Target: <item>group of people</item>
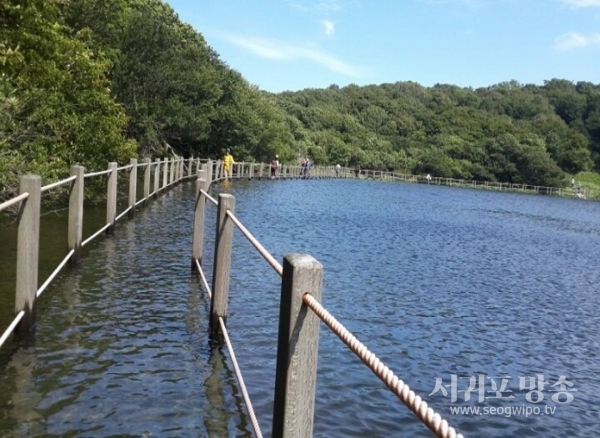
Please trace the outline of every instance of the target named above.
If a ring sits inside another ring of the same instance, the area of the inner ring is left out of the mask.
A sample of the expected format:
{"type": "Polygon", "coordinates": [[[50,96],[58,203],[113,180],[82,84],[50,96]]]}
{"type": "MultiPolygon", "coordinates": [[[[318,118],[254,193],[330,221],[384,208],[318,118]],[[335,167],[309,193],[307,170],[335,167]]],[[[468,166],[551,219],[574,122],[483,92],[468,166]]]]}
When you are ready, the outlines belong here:
{"type": "MultiPolygon", "coordinates": [[[[236,164],[234,159],[229,148],[227,148],[223,160],[223,167],[225,179],[230,180],[232,179],[233,165],[236,164]]],[[[271,161],[270,171],[271,179],[277,179],[281,165],[278,154],[274,156],[276,157],[271,161]]]]}
{"type": "Polygon", "coordinates": [[[309,172],[311,167],[311,163],[308,157],[301,159],[301,164],[300,162],[301,168],[301,174],[302,178],[308,178],[309,176],[309,172]]]}

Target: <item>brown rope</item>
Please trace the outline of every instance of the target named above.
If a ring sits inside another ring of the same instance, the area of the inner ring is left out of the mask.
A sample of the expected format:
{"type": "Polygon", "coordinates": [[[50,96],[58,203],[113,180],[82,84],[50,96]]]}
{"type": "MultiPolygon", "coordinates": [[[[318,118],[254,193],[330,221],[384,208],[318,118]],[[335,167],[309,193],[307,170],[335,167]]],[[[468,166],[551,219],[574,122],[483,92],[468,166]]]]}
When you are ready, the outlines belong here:
{"type": "Polygon", "coordinates": [[[463,438],[463,434],[458,434],[454,428],[450,427],[447,421],[442,419],[440,415],[431,409],[424,400],[413,391],[401,380],[340,323],[313,297],[309,294],[304,294],[303,302],[317,314],[322,321],[368,366],[376,376],[380,378],[421,421],[440,438],[463,438]]]}

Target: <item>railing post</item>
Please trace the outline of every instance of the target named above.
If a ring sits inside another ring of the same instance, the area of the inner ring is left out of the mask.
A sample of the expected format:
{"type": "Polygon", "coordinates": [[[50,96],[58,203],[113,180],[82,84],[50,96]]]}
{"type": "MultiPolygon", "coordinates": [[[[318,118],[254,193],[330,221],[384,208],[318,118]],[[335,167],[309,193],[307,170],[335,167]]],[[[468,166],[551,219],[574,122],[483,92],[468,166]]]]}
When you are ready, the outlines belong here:
{"type": "Polygon", "coordinates": [[[229,194],[219,194],[215,248],[212,291],[210,328],[211,334],[215,335],[220,331],[219,322],[219,317],[222,317],[226,323],[228,301],[232,247],[233,235],[233,223],[226,214],[228,210],[234,213],[235,203],[235,199],[233,195],[229,194]]]}
{"type": "Polygon", "coordinates": [[[166,188],[168,181],[168,158],[166,158],[164,159],[163,168],[163,179],[162,190],[164,191],[165,187],[166,188]]]}
{"type": "Polygon", "coordinates": [[[109,169],[110,171],[107,186],[107,224],[111,224],[107,229],[107,234],[113,234],[114,230],[116,214],[117,202],[117,176],[118,178],[117,163],[115,162],[109,162],[109,169]]]}
{"type": "Polygon", "coordinates": [[[128,217],[132,219],[135,215],[136,191],[137,191],[137,158],[131,158],[130,163],[131,167],[129,175],[129,187],[128,206],[129,208],[128,217]]]}
{"type": "Polygon", "coordinates": [[[264,167],[264,163],[261,162],[260,164],[259,171],[259,180],[262,180],[263,176],[264,167]]]}
{"type": "Polygon", "coordinates": [[[206,178],[207,170],[203,169],[197,172],[196,191],[196,200],[194,216],[194,221],[191,264],[192,272],[195,272],[196,268],[196,259],[202,265],[204,226],[205,210],[206,199],[200,190],[208,191],[208,182],[206,178]]]}
{"type": "Polygon", "coordinates": [[[253,162],[249,164],[249,180],[253,180],[252,179],[254,176],[254,167],[255,163],[253,162]]]}
{"type": "Polygon", "coordinates": [[[41,192],[41,177],[37,175],[25,175],[20,178],[20,194],[29,193],[28,198],[22,202],[18,224],[17,263],[16,291],[15,302],[15,315],[22,310],[26,312],[15,332],[25,336],[34,330],[36,321],[36,297],[38,281],[39,239],[41,192]]]}
{"type": "Polygon", "coordinates": [[[213,173],[213,161],[209,159],[206,164],[205,170],[207,171],[206,177],[208,184],[209,189],[212,183],[214,178],[213,173]]]}
{"type": "Polygon", "coordinates": [[[175,171],[175,159],[173,158],[169,160],[170,162],[170,170],[169,181],[169,185],[171,185],[174,183],[175,171]]]}
{"type": "Polygon", "coordinates": [[[191,157],[189,158],[188,173],[188,177],[191,178],[192,176],[193,167],[194,159],[195,158],[191,157]]]}
{"type": "Polygon", "coordinates": [[[237,164],[236,175],[237,173],[237,177],[238,181],[240,179],[242,174],[243,174],[243,162],[241,162],[237,164]]]}
{"type": "Polygon", "coordinates": [[[143,197],[144,198],[143,205],[146,206],[148,202],[150,191],[150,184],[151,168],[150,170],[151,163],[151,159],[149,158],[144,158],[143,161],[145,164],[144,176],[143,197]]]}
{"type": "Polygon", "coordinates": [[[71,166],[70,175],[76,177],[71,187],[69,202],[68,227],[68,250],[75,250],[70,260],[70,265],[74,266],[79,263],[81,256],[82,233],[83,217],[84,191],[84,167],[80,166],[71,166]]]}
{"type": "Polygon", "coordinates": [[[159,188],[160,168],[160,158],[156,158],[155,160],[154,179],[154,198],[156,199],[158,196],[159,188]]]}
{"type": "Polygon", "coordinates": [[[321,301],[322,290],[323,266],[311,256],[303,254],[289,254],[284,257],[280,306],[279,326],[272,435],[273,438],[312,437],[314,414],[319,331],[319,319],[303,302],[303,295],[309,292],[316,300],[321,301]]]}

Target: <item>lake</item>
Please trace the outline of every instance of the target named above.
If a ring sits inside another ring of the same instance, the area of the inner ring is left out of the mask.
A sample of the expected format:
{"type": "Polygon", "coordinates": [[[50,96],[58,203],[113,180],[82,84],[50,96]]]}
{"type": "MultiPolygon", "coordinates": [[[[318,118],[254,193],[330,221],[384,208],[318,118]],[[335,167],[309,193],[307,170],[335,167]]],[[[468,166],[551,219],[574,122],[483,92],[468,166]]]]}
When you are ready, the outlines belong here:
{"type": "MultiPolygon", "coordinates": [[[[598,356],[600,318],[599,314],[600,204],[587,201],[435,186],[350,180],[235,181],[214,187],[213,193],[228,192],[236,196],[236,216],[280,262],[287,252],[309,253],[324,265],[323,305],[452,425],[468,436],[508,437],[593,436],[600,425],[598,356]]],[[[211,345],[207,337],[209,301],[190,272],[194,184],[185,183],[137,213],[135,220],[119,222],[114,237],[98,239],[85,248],[82,264],[75,270],[66,269],[41,297],[36,339],[20,346],[15,340],[0,351],[1,376],[0,427],[3,436],[253,436],[226,348],[211,345]]],[[[375,437],[432,436],[428,429],[322,324],[319,350],[314,437],[375,437]]],[[[263,434],[270,437],[281,279],[237,230],[234,237],[228,328],[263,434]]],[[[64,253],[52,256],[66,241],[64,212],[44,216],[44,260],[61,259],[64,253]]],[[[2,328],[8,326],[14,299],[10,285],[10,227],[2,231],[5,277],[0,294],[2,328]]],[[[215,208],[209,204],[203,265],[212,276],[215,208]]],[[[103,208],[86,208],[86,236],[99,227],[105,217],[103,208]]]]}

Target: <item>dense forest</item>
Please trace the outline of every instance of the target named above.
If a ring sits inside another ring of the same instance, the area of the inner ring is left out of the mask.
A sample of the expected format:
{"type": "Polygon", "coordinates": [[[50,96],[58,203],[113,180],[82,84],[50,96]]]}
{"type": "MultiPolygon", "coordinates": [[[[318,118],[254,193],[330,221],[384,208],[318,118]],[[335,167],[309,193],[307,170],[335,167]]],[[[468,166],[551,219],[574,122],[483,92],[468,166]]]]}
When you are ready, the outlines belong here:
{"type": "Polygon", "coordinates": [[[226,64],[197,31],[181,21],[170,6],[159,0],[3,0],[0,4],[0,200],[15,194],[19,176],[27,172],[40,174],[49,181],[68,175],[70,165],[80,164],[93,171],[105,168],[108,161],[124,162],[131,157],[161,157],[175,155],[220,158],[225,148],[231,148],[236,160],[268,161],[277,152],[284,162],[293,163],[301,156],[308,156],[317,164],[360,165],[365,168],[460,178],[557,186],[565,186],[571,174],[600,170],[600,85],[552,78],[541,85],[524,85],[514,81],[477,89],[443,85],[425,87],[413,82],[363,86],[349,85],[274,94],[259,90],[226,64]]]}

